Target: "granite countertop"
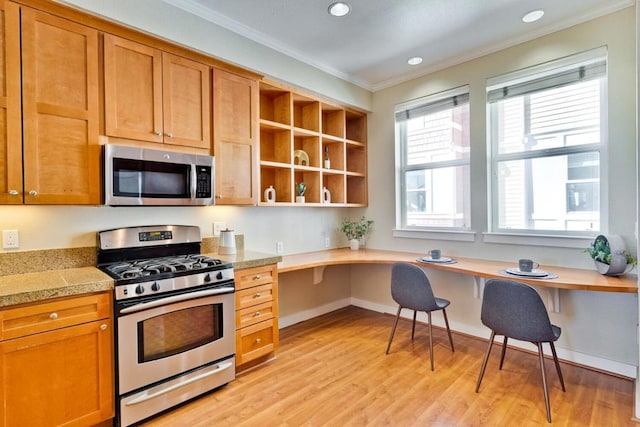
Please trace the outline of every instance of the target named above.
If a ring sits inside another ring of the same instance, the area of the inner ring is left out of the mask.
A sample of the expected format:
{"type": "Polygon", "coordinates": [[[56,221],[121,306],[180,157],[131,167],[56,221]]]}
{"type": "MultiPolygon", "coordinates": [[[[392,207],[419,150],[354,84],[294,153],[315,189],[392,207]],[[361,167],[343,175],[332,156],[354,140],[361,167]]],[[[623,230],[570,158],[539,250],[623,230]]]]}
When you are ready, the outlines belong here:
{"type": "MultiPolygon", "coordinates": [[[[4,275],[0,275],[0,308],[20,304],[43,301],[54,298],[79,295],[113,290],[114,280],[97,268],[92,266],[67,268],[28,273],[19,273],[4,275]]],[[[213,253],[205,254],[220,259],[226,262],[232,262],[234,269],[242,269],[278,263],[282,260],[282,256],[250,251],[238,251],[238,254],[228,255],[213,253]]]]}
{"type": "Polygon", "coordinates": [[[95,267],[83,267],[48,271],[0,276],[0,308],[25,303],[37,302],[59,297],[79,295],[112,290],[114,285],[113,279],[95,267]]]}

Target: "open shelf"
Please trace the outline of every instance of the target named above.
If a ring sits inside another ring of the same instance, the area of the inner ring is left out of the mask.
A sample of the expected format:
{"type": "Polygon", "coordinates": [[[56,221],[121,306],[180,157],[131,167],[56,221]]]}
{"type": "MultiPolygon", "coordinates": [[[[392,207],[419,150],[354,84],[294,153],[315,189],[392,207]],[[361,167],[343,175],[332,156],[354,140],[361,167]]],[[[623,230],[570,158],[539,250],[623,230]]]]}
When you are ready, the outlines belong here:
{"type": "Polygon", "coordinates": [[[260,85],[260,170],[261,206],[286,205],[297,206],[295,189],[296,183],[306,182],[305,204],[318,207],[367,206],[367,114],[343,107],[291,89],[276,83],[263,81],[260,85]],[[267,203],[263,193],[272,185],[276,193],[276,203],[267,203]],[[330,193],[330,203],[325,202],[324,188],[330,193]],[[329,159],[329,168],[325,168],[325,157],[329,159]]]}

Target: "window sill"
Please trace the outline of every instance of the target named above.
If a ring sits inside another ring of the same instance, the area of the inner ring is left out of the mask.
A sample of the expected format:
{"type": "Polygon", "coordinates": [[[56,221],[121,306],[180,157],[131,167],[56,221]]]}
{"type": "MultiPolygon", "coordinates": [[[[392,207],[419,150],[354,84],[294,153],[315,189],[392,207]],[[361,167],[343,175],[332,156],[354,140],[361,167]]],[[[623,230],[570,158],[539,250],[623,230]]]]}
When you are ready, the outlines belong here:
{"type": "Polygon", "coordinates": [[[517,234],[497,233],[487,233],[482,233],[484,243],[511,244],[516,245],[537,246],[584,249],[595,239],[592,237],[562,236],[544,235],[517,234]]]}
{"type": "Polygon", "coordinates": [[[475,242],[476,238],[476,232],[472,231],[452,230],[426,230],[404,229],[393,229],[393,237],[411,238],[418,239],[445,240],[449,241],[470,242],[475,242]]]}

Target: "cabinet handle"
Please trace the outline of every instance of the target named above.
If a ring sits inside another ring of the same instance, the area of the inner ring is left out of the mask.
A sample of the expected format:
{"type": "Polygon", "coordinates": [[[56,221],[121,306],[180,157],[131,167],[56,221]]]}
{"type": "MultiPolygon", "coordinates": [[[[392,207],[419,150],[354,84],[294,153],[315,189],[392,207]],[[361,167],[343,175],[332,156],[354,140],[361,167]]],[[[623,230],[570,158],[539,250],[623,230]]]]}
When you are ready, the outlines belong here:
{"type": "Polygon", "coordinates": [[[255,341],[256,344],[260,344],[262,340],[260,339],[262,338],[257,338],[255,341]]]}
{"type": "Polygon", "coordinates": [[[258,311],[257,310],[254,314],[254,317],[256,317],[260,316],[261,313],[258,311]]]}
{"type": "Polygon", "coordinates": [[[217,199],[221,199],[223,197],[222,194],[216,194],[215,197],[217,199]]]}
{"type": "Polygon", "coordinates": [[[161,136],[162,134],[162,132],[160,131],[156,131],[154,132],[157,136],[161,136]]]}
{"type": "Polygon", "coordinates": [[[257,275],[253,277],[253,280],[260,280],[261,278],[261,276],[259,275],[257,275]]]}
{"type": "Polygon", "coordinates": [[[56,312],[52,312],[51,314],[50,312],[49,318],[52,320],[56,320],[58,318],[58,314],[56,312]]]}
{"type": "Polygon", "coordinates": [[[172,138],[173,138],[173,133],[170,132],[166,134],[167,137],[172,138]]]}
{"type": "Polygon", "coordinates": [[[261,297],[261,293],[256,293],[254,296],[254,298],[258,298],[261,297]]]}
{"type": "Polygon", "coordinates": [[[16,190],[9,190],[9,195],[15,196],[19,194],[20,193],[16,190]]]}
{"type": "Polygon", "coordinates": [[[31,190],[29,193],[29,195],[34,196],[38,195],[38,192],[35,190],[31,190]]]}
{"type": "Polygon", "coordinates": [[[102,324],[101,326],[100,324],[100,329],[104,331],[105,330],[108,328],[107,324],[102,324]]]}

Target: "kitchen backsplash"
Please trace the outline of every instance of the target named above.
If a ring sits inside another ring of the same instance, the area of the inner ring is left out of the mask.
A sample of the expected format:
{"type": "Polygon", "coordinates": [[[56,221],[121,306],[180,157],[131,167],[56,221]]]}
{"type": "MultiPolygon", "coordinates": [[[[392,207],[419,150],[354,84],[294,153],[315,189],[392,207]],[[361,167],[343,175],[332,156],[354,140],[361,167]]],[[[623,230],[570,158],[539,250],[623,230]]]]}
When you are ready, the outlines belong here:
{"type": "MultiPolygon", "coordinates": [[[[30,273],[53,270],[96,266],[96,247],[80,247],[78,248],[48,249],[44,250],[11,252],[6,252],[0,253],[0,276],[30,273]]],[[[202,239],[201,253],[206,254],[216,254],[218,250],[219,237],[206,237],[202,239]]],[[[244,235],[236,235],[236,247],[238,251],[244,250],[244,235]]]]}

